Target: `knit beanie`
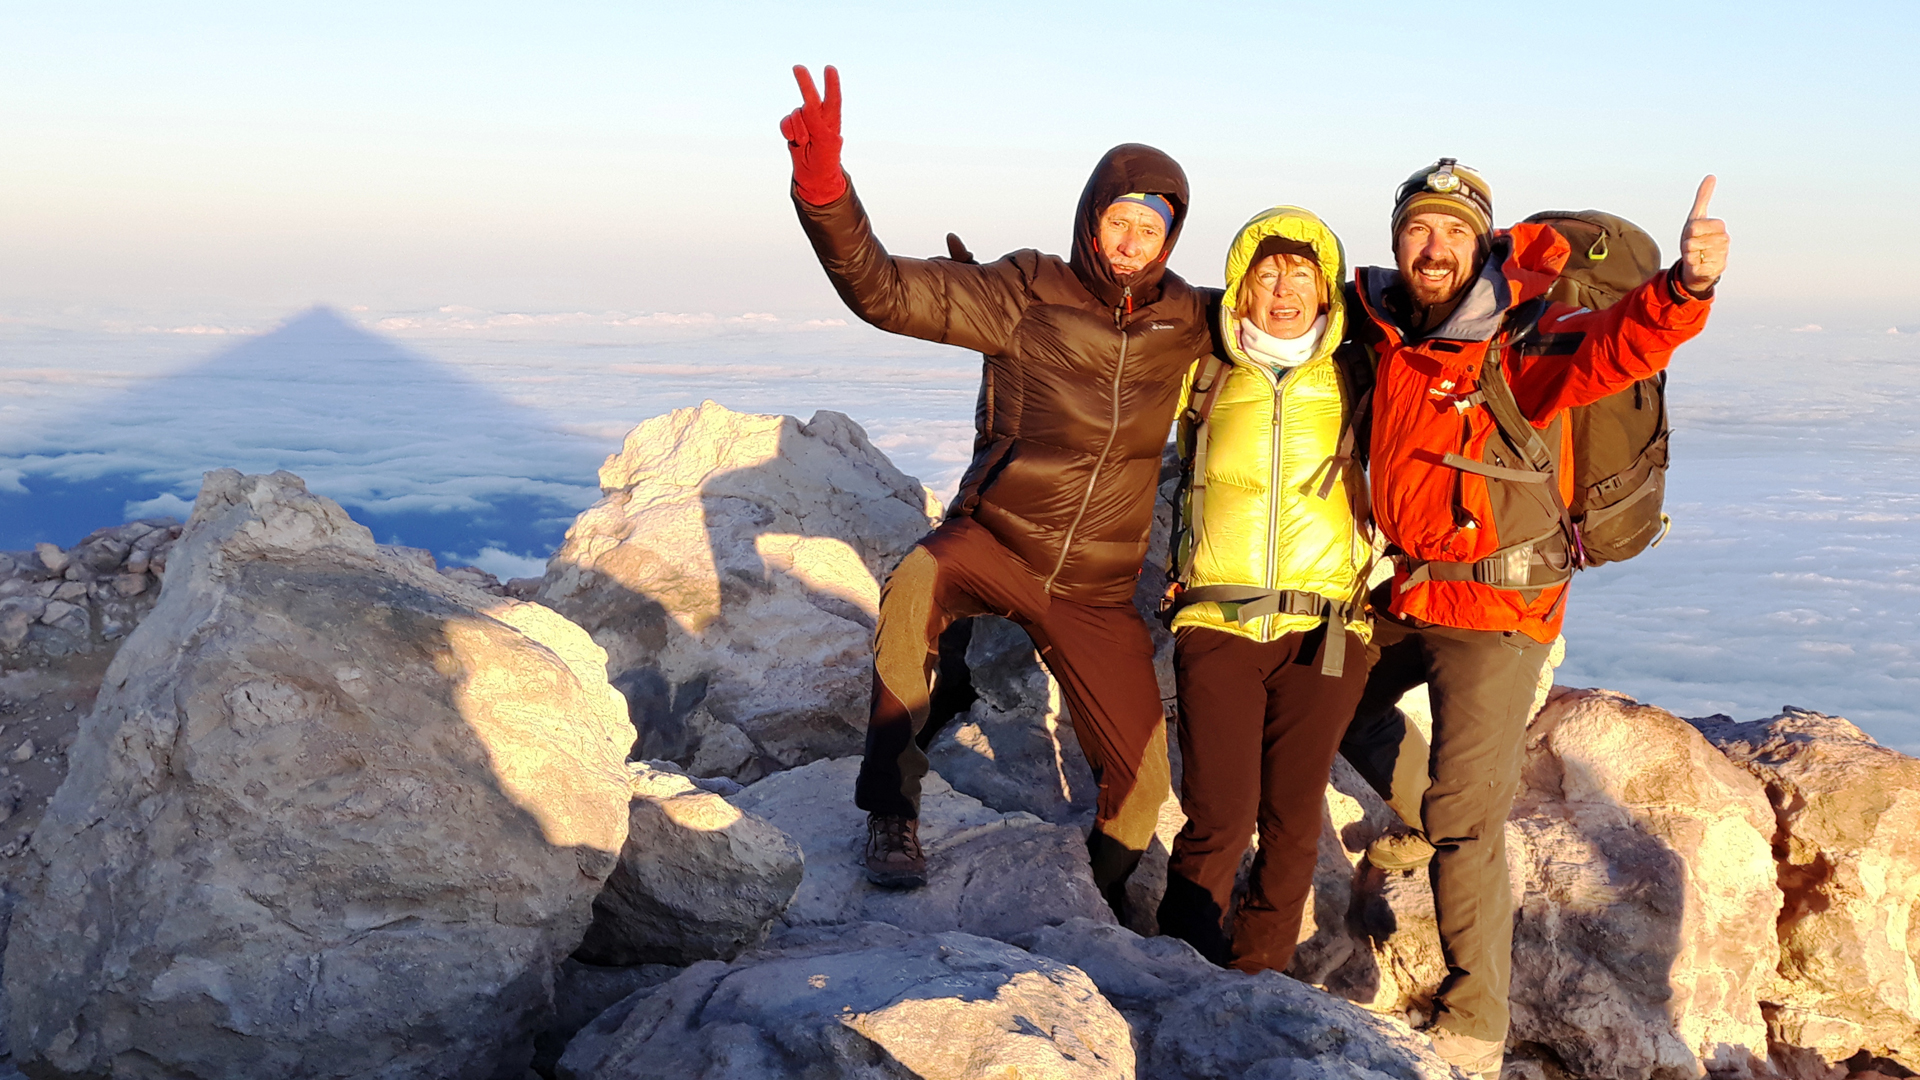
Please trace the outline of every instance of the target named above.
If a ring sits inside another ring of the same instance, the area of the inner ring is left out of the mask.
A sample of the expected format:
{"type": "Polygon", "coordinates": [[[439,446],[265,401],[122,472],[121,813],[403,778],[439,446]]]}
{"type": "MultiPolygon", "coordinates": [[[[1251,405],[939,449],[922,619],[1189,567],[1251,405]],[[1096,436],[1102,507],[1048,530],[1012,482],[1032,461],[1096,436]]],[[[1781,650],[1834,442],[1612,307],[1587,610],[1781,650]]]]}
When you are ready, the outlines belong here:
{"type": "Polygon", "coordinates": [[[1150,193],[1126,193],[1116,198],[1109,205],[1126,202],[1140,204],[1155,212],[1162,220],[1164,230],[1171,230],[1174,214],[1173,208],[1169,200],[1162,195],[1150,193]]]}
{"type": "Polygon", "coordinates": [[[1483,242],[1492,231],[1492,204],[1490,188],[1477,172],[1460,164],[1453,158],[1441,158],[1432,165],[1415,172],[1398,188],[1390,232],[1396,239],[1406,220],[1419,213],[1436,212],[1452,215],[1466,222],[1483,242]]]}

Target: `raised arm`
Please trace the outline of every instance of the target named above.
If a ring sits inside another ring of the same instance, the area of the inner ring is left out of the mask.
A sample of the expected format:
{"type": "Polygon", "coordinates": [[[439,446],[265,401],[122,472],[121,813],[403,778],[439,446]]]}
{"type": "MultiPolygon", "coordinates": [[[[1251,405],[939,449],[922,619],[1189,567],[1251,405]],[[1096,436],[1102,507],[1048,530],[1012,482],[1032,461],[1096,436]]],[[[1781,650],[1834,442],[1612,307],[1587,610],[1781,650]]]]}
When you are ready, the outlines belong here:
{"type": "Polygon", "coordinates": [[[1604,311],[1581,311],[1550,318],[1539,326],[1535,346],[1524,351],[1538,351],[1513,380],[1514,395],[1524,414],[1543,427],[1560,410],[1587,404],[1665,369],[1674,349],[1697,334],[1706,323],[1715,286],[1725,269],[1729,240],[1724,222],[1707,215],[1716,180],[1709,174],[1700,185],[1682,235],[1681,254],[1675,265],[1652,278],[1604,311]]]}
{"type": "Polygon", "coordinates": [[[991,354],[1003,353],[1021,313],[1025,292],[1022,272],[1016,256],[982,266],[948,259],[923,260],[891,256],[880,243],[840,163],[840,90],[837,69],[825,68],[825,97],[818,93],[807,69],[797,65],[794,69],[803,104],[780,122],[793,162],[793,198],[804,229],[838,294],[857,316],[880,329],[991,354]]]}

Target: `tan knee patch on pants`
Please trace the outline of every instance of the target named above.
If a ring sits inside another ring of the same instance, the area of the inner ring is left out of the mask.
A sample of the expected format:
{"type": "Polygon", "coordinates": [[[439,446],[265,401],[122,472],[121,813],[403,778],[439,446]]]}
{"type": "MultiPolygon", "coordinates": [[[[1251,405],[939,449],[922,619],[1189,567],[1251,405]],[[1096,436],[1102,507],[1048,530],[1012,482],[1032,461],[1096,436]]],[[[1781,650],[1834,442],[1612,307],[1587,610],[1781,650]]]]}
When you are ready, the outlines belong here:
{"type": "Polygon", "coordinates": [[[875,670],[883,685],[909,711],[916,733],[926,721],[930,706],[929,666],[934,638],[930,630],[939,565],[934,556],[923,547],[915,546],[888,578],[874,637],[875,670]]]}
{"type": "Polygon", "coordinates": [[[1145,851],[1154,837],[1161,808],[1171,794],[1166,724],[1163,718],[1156,726],[1145,747],[1143,760],[1138,763],[1134,784],[1111,818],[1095,823],[1098,830],[1133,851],[1145,851]]]}

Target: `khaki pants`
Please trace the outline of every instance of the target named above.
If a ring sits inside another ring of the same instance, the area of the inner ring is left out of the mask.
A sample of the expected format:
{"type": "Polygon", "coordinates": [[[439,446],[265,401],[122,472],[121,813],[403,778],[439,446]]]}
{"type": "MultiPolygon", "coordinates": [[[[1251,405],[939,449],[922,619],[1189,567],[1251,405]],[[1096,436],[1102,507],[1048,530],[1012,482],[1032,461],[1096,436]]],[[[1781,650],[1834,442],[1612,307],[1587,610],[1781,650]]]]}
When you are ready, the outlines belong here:
{"type": "Polygon", "coordinates": [[[979,524],[962,517],[946,522],[922,540],[890,575],[882,593],[875,642],[873,698],[863,763],[856,785],[856,805],[871,813],[918,817],[921,782],[928,769],[930,678],[938,660],[937,639],[954,620],[987,613],[1005,617],[1025,629],[1063,693],[1077,738],[1099,784],[1094,834],[1089,840],[1095,880],[1110,899],[1145,851],[1170,788],[1163,708],[1152,662],[1153,643],[1135,607],[1078,604],[1048,595],[1040,580],[979,524]]]}
{"type": "Polygon", "coordinates": [[[1505,850],[1505,826],[1519,780],[1527,724],[1539,675],[1551,648],[1522,634],[1405,624],[1379,618],[1370,655],[1375,656],[1367,687],[1339,751],[1409,823],[1422,828],[1437,850],[1429,869],[1442,947],[1449,971],[1436,996],[1436,1024],[1448,1030],[1486,1040],[1504,1040],[1507,1031],[1513,913],[1505,850]],[[1394,706],[1403,693],[1424,682],[1429,687],[1433,716],[1432,747],[1394,706]]]}

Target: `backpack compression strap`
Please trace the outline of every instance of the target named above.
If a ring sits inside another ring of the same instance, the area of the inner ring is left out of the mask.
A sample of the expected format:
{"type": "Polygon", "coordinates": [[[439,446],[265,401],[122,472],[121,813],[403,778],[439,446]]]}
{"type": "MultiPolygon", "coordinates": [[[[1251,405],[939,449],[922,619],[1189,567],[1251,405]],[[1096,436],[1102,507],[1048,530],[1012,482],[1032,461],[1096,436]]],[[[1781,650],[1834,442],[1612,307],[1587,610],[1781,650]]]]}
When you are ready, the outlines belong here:
{"type": "Polygon", "coordinates": [[[1509,327],[1489,350],[1476,391],[1463,400],[1484,406],[1505,438],[1524,456],[1531,468],[1523,470],[1493,465],[1450,452],[1441,459],[1451,467],[1497,480],[1528,484],[1544,484],[1559,519],[1559,529],[1504,547],[1476,563],[1400,558],[1410,570],[1401,592],[1423,581],[1472,581],[1500,589],[1533,590],[1567,581],[1584,563],[1578,534],[1557,481],[1557,464],[1552,450],[1520,409],[1505,376],[1502,360],[1508,344],[1530,334],[1548,305],[1537,299],[1517,309],[1509,319],[1509,327]],[[1541,544],[1563,535],[1569,556],[1564,565],[1555,564],[1541,553],[1541,544]]]}

